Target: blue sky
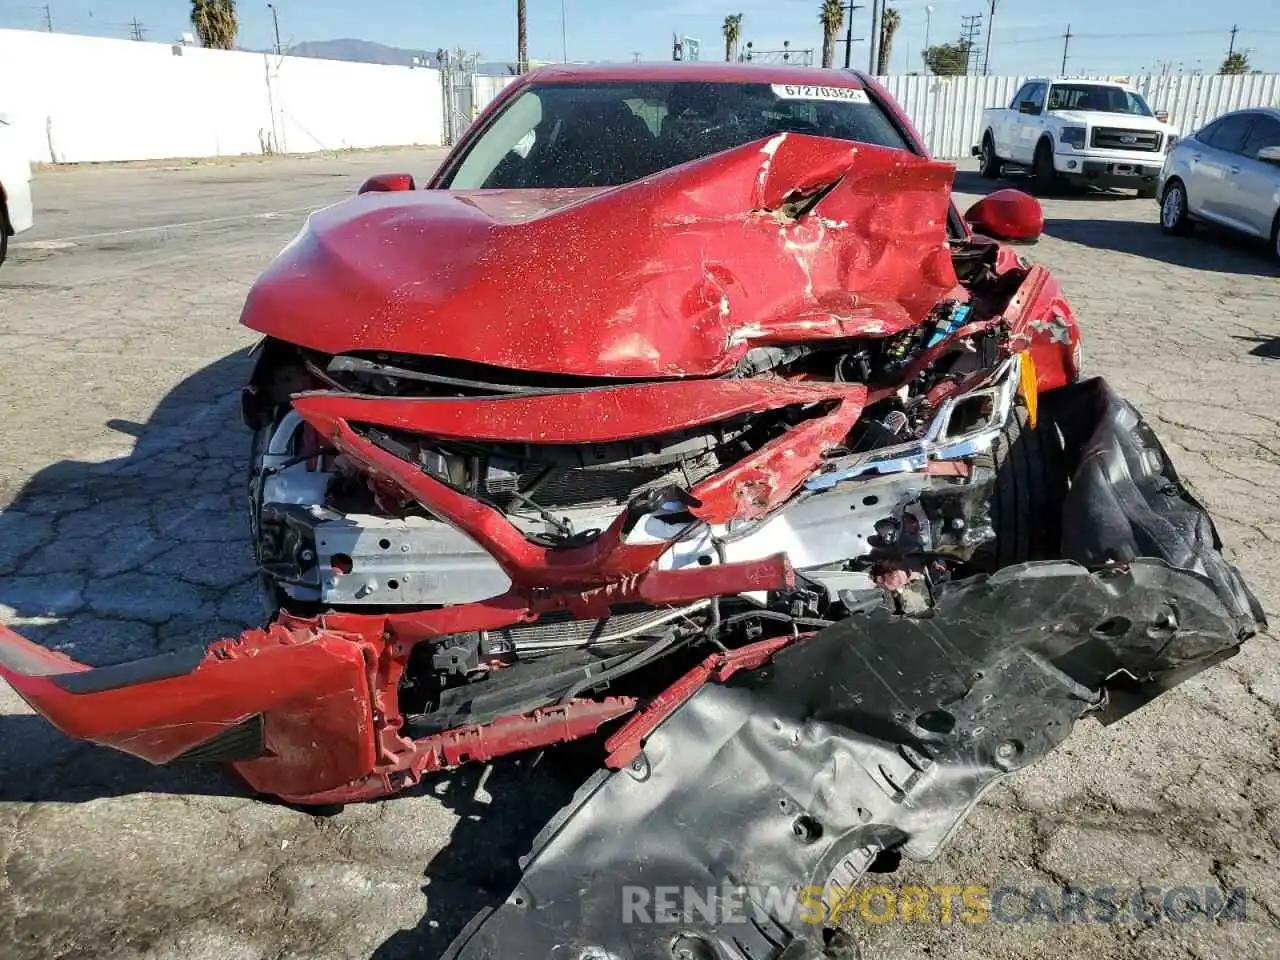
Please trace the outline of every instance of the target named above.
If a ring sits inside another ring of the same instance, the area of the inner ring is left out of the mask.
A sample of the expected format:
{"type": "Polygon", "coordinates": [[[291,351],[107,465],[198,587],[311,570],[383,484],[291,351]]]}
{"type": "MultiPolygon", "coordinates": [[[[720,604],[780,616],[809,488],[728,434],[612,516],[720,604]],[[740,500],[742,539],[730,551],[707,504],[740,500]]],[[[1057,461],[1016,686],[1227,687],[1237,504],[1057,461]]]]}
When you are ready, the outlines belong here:
{"type": "MultiPolygon", "coordinates": [[[[1132,73],[1170,63],[1172,69],[1214,71],[1227,51],[1231,25],[1240,25],[1236,48],[1249,50],[1252,66],[1280,73],[1280,4],[1275,0],[1130,0],[1075,0],[1071,5],[1035,0],[999,0],[992,30],[992,73],[1056,72],[1062,63],[1063,35],[1069,22],[1073,33],[1067,72],[1132,73]]],[[[630,60],[637,51],[646,61],[669,58],[672,31],[701,39],[703,59],[724,57],[720,26],[726,13],[744,13],[743,37],[760,49],[778,48],[787,39],[793,48],[821,47],[814,0],[564,0],[569,59],[630,60]]],[[[462,46],[492,60],[515,59],[514,0],[280,0],[278,6],[284,42],[352,37],[419,49],[462,46]]],[[[142,22],[146,39],[168,41],[187,29],[185,0],[49,0],[56,29],[120,37],[128,36],[133,17],[142,22]]],[[[925,5],[932,5],[930,42],[955,39],[963,15],[986,11],[990,0],[895,0],[903,23],[894,44],[893,70],[918,69],[925,36],[925,5]]],[[[561,59],[561,0],[528,0],[530,56],[535,59],[561,59]]],[[[264,49],[272,44],[271,16],[264,0],[239,0],[242,46],[264,49]]],[[[0,0],[0,26],[43,28],[44,5],[27,0],[0,0]]],[[[868,35],[870,0],[855,15],[855,37],[868,35]]],[[[868,48],[863,42],[854,46],[854,63],[866,66],[868,48]]]]}

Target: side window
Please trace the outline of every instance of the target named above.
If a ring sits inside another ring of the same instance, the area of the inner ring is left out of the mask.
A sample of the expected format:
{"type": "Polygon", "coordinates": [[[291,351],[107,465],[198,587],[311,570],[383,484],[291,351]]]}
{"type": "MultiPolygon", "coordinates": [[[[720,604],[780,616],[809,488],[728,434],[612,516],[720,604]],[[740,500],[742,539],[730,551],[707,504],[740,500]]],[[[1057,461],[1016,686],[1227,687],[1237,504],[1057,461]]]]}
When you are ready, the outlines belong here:
{"type": "Polygon", "coordinates": [[[1039,84],[1034,84],[1027,98],[1031,101],[1036,104],[1036,113],[1042,113],[1044,108],[1048,85],[1041,83],[1039,84]]]}
{"type": "Polygon", "coordinates": [[[1221,124],[1222,120],[1215,120],[1194,133],[1194,138],[1204,143],[1208,144],[1221,124]]]}
{"type": "Polygon", "coordinates": [[[1030,98],[1030,94],[1034,84],[1030,83],[1025,83],[1018,91],[1015,95],[1010,105],[1009,109],[1016,111],[1020,109],[1020,105],[1022,101],[1030,98]]]}
{"type": "Polygon", "coordinates": [[[1251,158],[1256,158],[1259,150],[1265,147],[1274,146],[1280,146],[1280,121],[1264,115],[1258,115],[1245,140],[1242,151],[1245,156],[1251,158]]]}
{"type": "Polygon", "coordinates": [[[1244,140],[1254,119],[1254,114],[1245,113],[1228,116],[1224,118],[1200,138],[1216,149],[1234,153],[1242,152],[1244,140]]]}

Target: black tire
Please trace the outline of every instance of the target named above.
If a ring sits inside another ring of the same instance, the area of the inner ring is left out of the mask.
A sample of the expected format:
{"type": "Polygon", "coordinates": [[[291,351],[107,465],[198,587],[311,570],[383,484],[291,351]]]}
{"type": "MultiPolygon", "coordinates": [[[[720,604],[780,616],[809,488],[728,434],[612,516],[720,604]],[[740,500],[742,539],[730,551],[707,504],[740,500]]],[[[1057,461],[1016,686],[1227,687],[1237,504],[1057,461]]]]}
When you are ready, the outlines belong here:
{"type": "Polygon", "coordinates": [[[1161,200],[1160,225],[1163,232],[1170,235],[1186,235],[1193,231],[1194,224],[1189,215],[1187,202],[1186,187],[1180,179],[1174,178],[1165,185],[1164,194],[1161,200]]]}
{"type": "Polygon", "coordinates": [[[1000,177],[1003,170],[1003,163],[996,154],[992,137],[989,131],[983,134],[980,157],[980,176],[986,179],[996,179],[1000,177]]]}
{"type": "Polygon", "coordinates": [[[10,227],[10,223],[7,212],[7,205],[1,196],[0,198],[0,264],[4,263],[7,257],[9,243],[10,227]]]}
{"type": "Polygon", "coordinates": [[[993,446],[991,453],[996,475],[992,500],[991,520],[996,536],[990,557],[996,569],[1023,562],[1059,558],[1061,543],[1061,518],[1067,487],[1065,460],[1057,430],[1051,422],[1041,417],[1036,428],[1031,427],[1026,409],[1019,406],[1005,431],[993,446]]]}
{"type": "Polygon", "coordinates": [[[1035,150],[1032,170],[1034,186],[1038,194],[1045,195],[1052,193],[1058,185],[1058,177],[1053,165],[1053,149],[1048,139],[1042,139],[1037,145],[1035,150]]]}
{"type": "Polygon", "coordinates": [[[1274,222],[1271,234],[1271,247],[1272,257],[1276,262],[1280,262],[1280,212],[1278,212],[1274,222]]]}

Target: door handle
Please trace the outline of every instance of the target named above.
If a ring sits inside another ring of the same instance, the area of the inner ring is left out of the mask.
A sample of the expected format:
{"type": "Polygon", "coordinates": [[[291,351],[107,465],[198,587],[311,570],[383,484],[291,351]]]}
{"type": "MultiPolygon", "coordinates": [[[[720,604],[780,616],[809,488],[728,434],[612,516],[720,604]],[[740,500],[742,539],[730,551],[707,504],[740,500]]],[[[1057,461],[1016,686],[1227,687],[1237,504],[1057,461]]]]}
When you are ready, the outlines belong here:
{"type": "Polygon", "coordinates": [[[1237,165],[1230,168],[1230,172],[1233,174],[1239,174],[1241,167],[1237,165]]]}
{"type": "Polygon", "coordinates": [[[1201,155],[1197,154],[1191,156],[1191,163],[1198,163],[1201,159],[1201,155]]]}

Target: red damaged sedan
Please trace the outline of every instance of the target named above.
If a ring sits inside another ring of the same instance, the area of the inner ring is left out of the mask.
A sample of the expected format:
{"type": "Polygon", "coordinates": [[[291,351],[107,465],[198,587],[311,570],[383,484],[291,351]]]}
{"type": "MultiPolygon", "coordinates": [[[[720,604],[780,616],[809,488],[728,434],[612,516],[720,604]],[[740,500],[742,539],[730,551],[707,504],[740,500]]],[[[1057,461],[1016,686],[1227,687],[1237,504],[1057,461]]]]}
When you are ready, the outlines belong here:
{"type": "MultiPolygon", "coordinates": [[[[1102,381],[1081,379],[1080,328],[1056,281],[1005,241],[1034,240],[1043,224],[1038,203],[1014,190],[991,194],[962,217],[950,199],[954,167],[931,159],[905,117],[873,80],[858,73],[767,66],[679,65],[538,69],[518,79],[479,118],[424,189],[402,174],[373,178],[357,196],[316,212],[250,291],[242,322],[264,336],[243,409],[252,437],[250,533],[272,615],[268,625],[190,652],[90,670],[0,629],[0,675],[62,731],[156,761],[227,760],[254,789],[304,804],[346,802],[389,795],[444,767],[602,733],[601,769],[533,850],[519,893],[453,946],[455,956],[634,956],[667,955],[669,930],[619,925],[616,887],[642,874],[647,884],[852,883],[884,852],[928,859],[993,781],[1047,754],[1085,714],[1109,722],[1239,648],[1263,615],[1149,426],[1102,381]]],[[[753,916],[680,928],[717,956],[829,949],[791,919],[753,916]]]]}

